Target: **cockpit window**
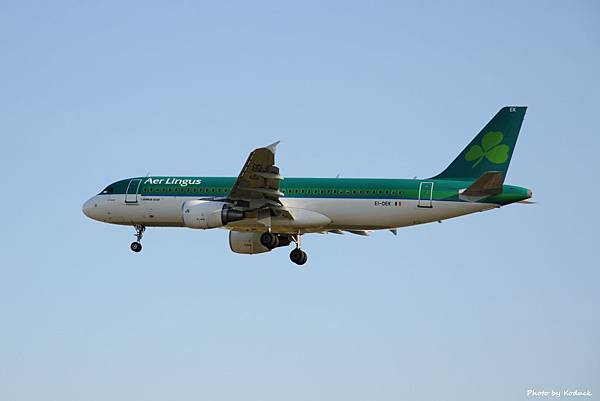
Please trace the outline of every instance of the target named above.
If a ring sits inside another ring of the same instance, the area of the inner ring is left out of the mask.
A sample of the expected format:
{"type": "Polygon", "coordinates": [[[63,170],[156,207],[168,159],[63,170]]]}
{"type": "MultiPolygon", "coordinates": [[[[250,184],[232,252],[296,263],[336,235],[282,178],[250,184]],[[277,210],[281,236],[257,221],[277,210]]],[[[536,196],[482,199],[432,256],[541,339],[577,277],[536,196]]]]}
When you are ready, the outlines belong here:
{"type": "Polygon", "coordinates": [[[101,193],[102,194],[112,194],[114,191],[114,189],[112,185],[110,185],[104,189],[101,193]]]}

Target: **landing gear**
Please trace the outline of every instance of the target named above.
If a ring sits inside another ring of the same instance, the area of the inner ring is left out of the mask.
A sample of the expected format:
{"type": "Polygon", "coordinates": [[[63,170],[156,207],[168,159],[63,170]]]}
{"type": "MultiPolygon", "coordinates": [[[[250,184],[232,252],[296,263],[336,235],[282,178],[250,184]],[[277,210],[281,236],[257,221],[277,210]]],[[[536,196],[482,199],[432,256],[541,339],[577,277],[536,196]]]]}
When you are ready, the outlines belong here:
{"type": "Polygon", "coordinates": [[[136,241],[131,243],[130,248],[133,252],[140,252],[142,250],[142,246],[141,243],[136,241]]]}
{"type": "Polygon", "coordinates": [[[132,242],[130,246],[130,249],[134,252],[139,253],[142,249],[141,240],[143,236],[143,234],[145,230],[145,226],[141,225],[135,225],[134,227],[136,231],[135,235],[137,239],[137,241],[132,242]]]}
{"type": "Polygon", "coordinates": [[[300,266],[305,264],[307,261],[307,254],[303,251],[300,249],[301,245],[300,234],[296,234],[298,235],[292,235],[291,238],[296,244],[296,248],[290,252],[290,260],[294,263],[300,266]]]}
{"type": "Polygon", "coordinates": [[[294,250],[291,251],[290,258],[292,262],[298,265],[304,265],[307,261],[307,254],[301,250],[301,242],[300,240],[301,234],[277,234],[269,231],[261,234],[259,239],[261,245],[270,250],[280,247],[287,246],[292,242],[295,242],[296,246],[294,250]]]}
{"type": "Polygon", "coordinates": [[[276,235],[270,232],[266,232],[261,235],[260,240],[261,244],[267,248],[272,249],[273,249],[279,246],[279,237],[276,235]]]}
{"type": "Polygon", "coordinates": [[[299,248],[296,248],[290,252],[290,260],[294,263],[301,266],[305,264],[307,260],[307,254],[299,248]]]}

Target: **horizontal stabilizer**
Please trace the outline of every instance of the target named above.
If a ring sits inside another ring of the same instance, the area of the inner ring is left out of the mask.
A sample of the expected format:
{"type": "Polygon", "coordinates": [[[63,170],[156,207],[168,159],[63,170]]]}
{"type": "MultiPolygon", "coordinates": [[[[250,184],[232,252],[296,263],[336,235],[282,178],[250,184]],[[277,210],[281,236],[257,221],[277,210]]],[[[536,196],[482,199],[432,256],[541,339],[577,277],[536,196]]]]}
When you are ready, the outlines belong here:
{"type": "Polygon", "coordinates": [[[504,180],[504,176],[503,172],[495,171],[489,171],[485,173],[466,189],[460,193],[462,196],[471,197],[479,197],[477,198],[492,196],[501,193],[504,180]]]}

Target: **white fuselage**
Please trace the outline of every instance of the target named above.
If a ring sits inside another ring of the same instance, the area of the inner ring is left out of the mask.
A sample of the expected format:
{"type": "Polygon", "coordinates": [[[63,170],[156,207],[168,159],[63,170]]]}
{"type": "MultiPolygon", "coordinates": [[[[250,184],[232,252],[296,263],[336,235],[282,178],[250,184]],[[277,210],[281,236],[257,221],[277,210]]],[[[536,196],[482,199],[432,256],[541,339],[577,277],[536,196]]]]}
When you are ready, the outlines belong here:
{"type": "MultiPolygon", "coordinates": [[[[327,230],[372,230],[396,228],[442,220],[498,207],[498,205],[486,203],[451,201],[431,201],[431,207],[420,207],[417,200],[377,199],[314,198],[302,197],[282,197],[281,202],[294,213],[294,210],[299,211],[307,210],[327,217],[330,222],[323,226],[300,226],[290,223],[289,219],[275,217],[260,222],[255,219],[246,219],[229,224],[223,228],[239,231],[263,231],[269,226],[274,232],[289,233],[315,232],[327,230]]],[[[184,227],[182,208],[184,202],[199,198],[192,196],[146,196],[138,195],[134,202],[130,198],[126,203],[126,195],[112,195],[102,194],[93,197],[84,204],[83,209],[86,215],[96,220],[114,224],[129,225],[184,227]]]]}

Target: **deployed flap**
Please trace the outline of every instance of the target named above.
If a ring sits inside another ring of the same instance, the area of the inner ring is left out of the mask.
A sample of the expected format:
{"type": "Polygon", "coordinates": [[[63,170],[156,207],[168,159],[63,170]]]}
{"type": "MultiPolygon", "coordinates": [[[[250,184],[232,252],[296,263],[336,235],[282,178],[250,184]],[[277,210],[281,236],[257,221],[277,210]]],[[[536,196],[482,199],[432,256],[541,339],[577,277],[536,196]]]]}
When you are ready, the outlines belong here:
{"type": "Polygon", "coordinates": [[[485,197],[495,195],[501,193],[504,180],[504,173],[497,171],[487,171],[470,186],[460,194],[469,197],[485,197]]]}

